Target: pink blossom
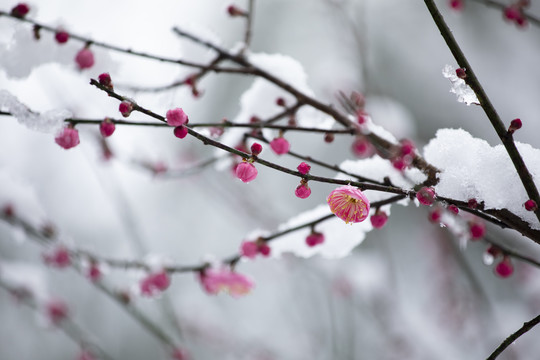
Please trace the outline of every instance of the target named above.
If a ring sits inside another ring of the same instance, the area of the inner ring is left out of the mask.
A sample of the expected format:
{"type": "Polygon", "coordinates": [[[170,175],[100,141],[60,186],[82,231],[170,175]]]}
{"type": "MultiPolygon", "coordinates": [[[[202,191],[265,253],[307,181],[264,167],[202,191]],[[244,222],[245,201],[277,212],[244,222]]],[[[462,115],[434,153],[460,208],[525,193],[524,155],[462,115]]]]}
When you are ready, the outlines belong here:
{"type": "Polygon", "coordinates": [[[62,44],[66,43],[69,39],[69,33],[63,30],[58,30],[55,34],[55,41],[56,39],[57,43],[62,44]]]}
{"type": "Polygon", "coordinates": [[[324,234],[323,234],[319,232],[312,232],[306,237],[305,241],[308,246],[313,247],[319,244],[320,244],[324,243],[325,239],[324,234]]]}
{"type": "Polygon", "coordinates": [[[166,114],[167,123],[171,126],[175,126],[175,127],[187,124],[189,120],[188,117],[185,113],[182,108],[177,108],[169,110],[168,110],[166,114]]]}
{"type": "Polygon", "coordinates": [[[122,101],[119,105],[119,112],[121,113],[123,117],[129,117],[133,109],[133,105],[132,102],[128,101],[122,101]]]}
{"type": "Polygon", "coordinates": [[[100,84],[106,87],[111,89],[113,88],[112,81],[111,77],[109,73],[103,73],[98,76],[98,80],[100,84]]]}
{"type": "Polygon", "coordinates": [[[252,155],[258,156],[256,155],[258,155],[262,152],[263,148],[261,144],[254,142],[251,146],[251,151],[252,155]]]}
{"type": "Polygon", "coordinates": [[[471,238],[471,240],[479,240],[483,238],[485,234],[486,230],[486,228],[485,223],[481,220],[480,219],[469,222],[469,230],[471,238]]]}
{"type": "Polygon", "coordinates": [[[71,259],[70,255],[69,250],[62,246],[58,246],[47,253],[43,254],[43,259],[46,264],[58,268],[65,268],[71,265],[71,259]]]}
{"type": "Polygon", "coordinates": [[[428,217],[429,221],[435,223],[441,222],[440,221],[442,215],[441,210],[442,209],[437,208],[436,208],[429,212],[428,217]]]}
{"type": "Polygon", "coordinates": [[[188,133],[188,129],[186,126],[182,125],[174,128],[174,135],[178,138],[182,139],[186,137],[188,133]]]}
{"type": "Polygon", "coordinates": [[[425,205],[427,206],[432,205],[435,199],[435,192],[433,188],[429,187],[423,187],[417,192],[416,197],[420,203],[420,204],[425,205]]]}
{"type": "Polygon", "coordinates": [[[536,211],[538,208],[538,206],[534,200],[530,199],[524,203],[525,210],[526,209],[528,211],[536,211]]]}
{"type": "Polygon", "coordinates": [[[75,58],[75,60],[80,70],[90,68],[94,65],[95,59],[94,61],[94,56],[91,50],[85,47],[78,52],[75,58]]]}
{"type": "Polygon", "coordinates": [[[347,223],[352,222],[354,223],[363,221],[369,216],[370,205],[369,201],[362,191],[359,189],[350,185],[346,185],[338,188],[331,192],[327,199],[329,205],[332,212],[347,223]]]}
{"type": "Polygon", "coordinates": [[[458,11],[462,10],[464,6],[463,1],[464,0],[450,0],[449,3],[451,8],[457,11],[458,11]]]}
{"type": "Polygon", "coordinates": [[[270,142],[270,146],[273,151],[278,155],[282,155],[287,153],[288,152],[290,148],[290,144],[286,139],[282,137],[279,137],[274,139],[270,142]]]}
{"type": "Polygon", "coordinates": [[[308,174],[311,168],[311,166],[304,162],[303,162],[298,165],[297,170],[303,175],[304,175],[308,174]]]}
{"type": "Polygon", "coordinates": [[[303,181],[301,181],[301,183],[297,186],[295,190],[295,194],[298,198],[305,199],[309,197],[311,193],[311,190],[308,185],[307,182],[303,181]]]}
{"type": "Polygon", "coordinates": [[[140,284],[140,288],[142,295],[149,296],[153,296],[158,294],[166,290],[170,285],[171,279],[166,271],[160,271],[160,272],[148,274],[146,277],[141,280],[140,284]]]}
{"type": "Polygon", "coordinates": [[[92,353],[87,350],[82,350],[77,359],[78,360],[96,360],[92,353]]]}
{"type": "Polygon", "coordinates": [[[460,213],[459,212],[459,208],[455,205],[449,205],[447,209],[453,213],[456,214],[460,213]]]}
{"type": "Polygon", "coordinates": [[[115,125],[109,118],[105,118],[105,120],[100,123],[100,132],[103,137],[108,137],[112,135],[114,133],[115,129],[115,125]]]}
{"type": "Polygon", "coordinates": [[[384,212],[382,211],[378,211],[370,217],[370,220],[373,227],[377,229],[383,228],[388,219],[388,215],[384,212]]]}
{"type": "Polygon", "coordinates": [[[96,282],[100,280],[102,276],[102,272],[100,268],[97,264],[93,263],[87,268],[86,275],[92,282],[96,282]]]}
{"type": "Polygon", "coordinates": [[[248,183],[254,180],[257,176],[258,172],[254,165],[248,162],[243,162],[239,164],[238,164],[235,171],[236,176],[245,183],[248,183]]]}
{"type": "Polygon", "coordinates": [[[241,254],[244,256],[252,259],[255,258],[258,253],[258,246],[256,242],[252,241],[244,241],[241,246],[241,254]]]}
{"type": "Polygon", "coordinates": [[[207,269],[198,276],[205,291],[210,294],[216,294],[222,291],[228,292],[232,297],[237,297],[248,294],[255,284],[248,277],[234,272],[227,268],[223,268],[221,269],[207,269]]]}
{"type": "Polygon", "coordinates": [[[258,247],[258,251],[262,256],[267,257],[269,256],[271,252],[271,248],[266,242],[262,242],[258,247]]]}
{"type": "Polygon", "coordinates": [[[11,15],[16,16],[14,17],[22,18],[27,15],[30,10],[30,8],[28,4],[24,3],[20,3],[13,7],[11,11],[11,15]]]}
{"type": "Polygon", "coordinates": [[[351,149],[354,155],[359,158],[368,158],[372,156],[375,152],[375,149],[371,143],[364,137],[360,137],[355,140],[351,146],[351,149]]]}
{"type": "Polygon", "coordinates": [[[45,310],[48,318],[54,325],[58,325],[62,321],[68,316],[68,308],[67,304],[63,301],[59,299],[52,299],[46,304],[46,308],[45,310]]]}
{"type": "Polygon", "coordinates": [[[502,260],[496,266],[494,270],[496,275],[500,277],[504,278],[508,277],[512,275],[514,271],[514,269],[513,265],[509,256],[504,256],[502,260]]]}
{"type": "Polygon", "coordinates": [[[67,150],[76,146],[80,143],[79,134],[77,130],[69,126],[62,129],[55,137],[55,141],[58,145],[67,150]]]}
{"type": "Polygon", "coordinates": [[[512,120],[510,125],[508,129],[508,133],[513,134],[514,132],[522,127],[522,122],[519,118],[515,118],[517,119],[512,120]]]}

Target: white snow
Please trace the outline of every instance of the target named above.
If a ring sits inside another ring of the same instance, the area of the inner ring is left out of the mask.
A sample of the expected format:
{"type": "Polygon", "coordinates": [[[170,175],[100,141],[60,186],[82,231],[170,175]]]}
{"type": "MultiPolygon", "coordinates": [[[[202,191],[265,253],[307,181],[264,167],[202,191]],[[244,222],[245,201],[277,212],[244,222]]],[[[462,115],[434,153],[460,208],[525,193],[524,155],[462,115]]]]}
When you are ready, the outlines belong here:
{"type": "MultiPolygon", "coordinates": [[[[529,223],[533,229],[540,229],[539,225],[534,213],[524,210],[523,203],[529,199],[513,164],[503,145],[491,146],[484,140],[475,138],[463,129],[440,129],[424,149],[424,158],[431,164],[440,169],[439,182],[435,187],[436,193],[441,196],[464,201],[474,198],[479,202],[484,201],[486,209],[507,209],[529,223]]],[[[536,186],[540,188],[540,150],[532,148],[529,144],[515,143],[534,179],[536,186]]]]}
{"type": "Polygon", "coordinates": [[[443,76],[451,81],[452,85],[450,92],[456,94],[458,102],[463,102],[467,105],[476,104],[480,104],[473,90],[467,85],[465,81],[457,76],[454,68],[450,65],[446,65],[442,70],[443,76]]]}
{"type": "Polygon", "coordinates": [[[5,90],[0,90],[0,109],[11,113],[17,120],[21,124],[32,130],[48,133],[57,133],[64,125],[64,120],[73,116],[69,111],[58,109],[48,111],[42,114],[31,111],[27,106],[22,103],[12,94],[5,90]]]}

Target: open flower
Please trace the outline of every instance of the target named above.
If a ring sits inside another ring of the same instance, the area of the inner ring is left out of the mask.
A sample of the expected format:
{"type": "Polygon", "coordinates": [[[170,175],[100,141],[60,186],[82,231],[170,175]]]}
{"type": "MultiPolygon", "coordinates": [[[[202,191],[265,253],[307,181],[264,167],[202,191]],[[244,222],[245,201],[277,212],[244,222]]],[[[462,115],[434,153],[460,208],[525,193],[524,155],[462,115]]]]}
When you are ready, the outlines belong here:
{"type": "Polygon", "coordinates": [[[369,216],[370,205],[369,201],[362,191],[359,189],[350,185],[346,185],[338,188],[331,192],[327,199],[329,205],[332,212],[347,223],[354,222],[354,223],[363,221],[369,216]]]}
{"type": "Polygon", "coordinates": [[[228,292],[232,297],[237,297],[248,294],[255,284],[247,277],[238,273],[234,272],[227,268],[223,268],[221,269],[208,269],[201,273],[200,272],[199,278],[204,289],[208,294],[217,294],[222,291],[228,292]]]}

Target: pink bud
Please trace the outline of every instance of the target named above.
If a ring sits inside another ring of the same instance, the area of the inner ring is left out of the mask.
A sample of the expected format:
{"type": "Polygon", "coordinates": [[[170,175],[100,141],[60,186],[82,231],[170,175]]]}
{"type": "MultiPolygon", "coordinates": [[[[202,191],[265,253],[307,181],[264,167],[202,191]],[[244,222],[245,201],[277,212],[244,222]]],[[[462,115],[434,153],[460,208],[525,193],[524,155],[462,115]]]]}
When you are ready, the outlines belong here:
{"type": "Polygon", "coordinates": [[[229,15],[233,17],[240,16],[246,16],[248,15],[244,11],[237,7],[233,5],[229,5],[227,8],[227,11],[229,15]]]}
{"type": "Polygon", "coordinates": [[[333,133],[325,133],[324,137],[324,141],[327,143],[331,143],[333,142],[335,137],[333,133]]]}
{"type": "Polygon", "coordinates": [[[306,182],[301,181],[300,185],[297,186],[295,190],[295,194],[298,198],[305,199],[310,196],[311,192],[311,190],[307,184],[306,182]]]}
{"type": "Polygon", "coordinates": [[[305,240],[307,245],[310,247],[313,247],[319,244],[320,244],[324,243],[325,239],[324,234],[323,234],[319,232],[313,232],[307,236],[305,240]]]}
{"type": "Polygon", "coordinates": [[[479,240],[485,236],[486,228],[484,222],[478,219],[478,220],[473,221],[469,222],[469,231],[471,236],[471,240],[476,241],[474,240],[479,240]]]}
{"type": "Polygon", "coordinates": [[[105,118],[105,120],[100,123],[100,132],[103,137],[108,137],[112,135],[114,133],[115,129],[115,125],[109,118],[105,118]]]}
{"type": "Polygon", "coordinates": [[[521,17],[521,14],[520,9],[514,6],[509,6],[504,9],[504,17],[509,20],[516,20],[521,17]]]}
{"type": "Polygon", "coordinates": [[[435,192],[433,188],[429,187],[423,187],[417,192],[416,197],[420,203],[420,204],[428,206],[432,204],[434,204],[433,203],[435,199],[435,192]]]}
{"type": "Polygon", "coordinates": [[[288,152],[290,148],[290,144],[286,139],[282,137],[279,137],[274,139],[270,142],[270,146],[273,151],[278,155],[282,155],[287,153],[288,152]]]}
{"type": "Polygon", "coordinates": [[[416,147],[414,143],[411,140],[405,139],[401,141],[401,147],[400,151],[402,156],[413,156],[416,149],[416,147]]]}
{"type": "Polygon", "coordinates": [[[258,252],[265,257],[267,257],[269,256],[271,252],[271,248],[270,247],[266,242],[262,242],[258,247],[258,252]]]}
{"type": "Polygon", "coordinates": [[[469,199],[468,202],[468,207],[471,209],[476,209],[478,205],[478,203],[476,199],[469,199]]]}
{"type": "Polygon", "coordinates": [[[285,99],[281,97],[280,97],[276,99],[276,103],[278,106],[285,107],[286,105],[285,99]]]}
{"type": "Polygon", "coordinates": [[[262,152],[263,148],[261,144],[254,142],[251,146],[251,153],[256,156],[260,154],[262,152]]]}
{"type": "Polygon", "coordinates": [[[167,289],[170,285],[170,278],[166,271],[161,271],[159,272],[150,274],[146,277],[141,280],[140,285],[141,294],[147,296],[152,296],[157,294],[167,289]]]}
{"type": "Polygon", "coordinates": [[[55,141],[58,145],[67,150],[76,146],[80,143],[78,131],[69,126],[62,129],[55,137],[55,141]]]}
{"type": "Polygon", "coordinates": [[[368,114],[362,110],[358,110],[356,115],[358,124],[361,125],[362,125],[366,122],[368,118],[368,114]]]}
{"type": "Polygon", "coordinates": [[[452,213],[457,214],[459,213],[459,209],[458,207],[454,205],[449,205],[447,209],[452,212],[452,213]]]}
{"type": "Polygon", "coordinates": [[[133,109],[133,104],[129,101],[122,101],[119,105],[119,112],[121,113],[123,117],[129,117],[133,109]]]}
{"type": "Polygon", "coordinates": [[[186,350],[179,348],[175,348],[177,349],[174,349],[171,355],[172,359],[177,360],[187,360],[189,359],[188,354],[186,350]]]}
{"type": "Polygon", "coordinates": [[[57,30],[55,34],[55,41],[56,39],[57,43],[62,44],[66,43],[69,39],[69,33],[63,30],[57,30]]]}
{"type": "Polygon", "coordinates": [[[512,120],[510,125],[508,129],[508,133],[511,134],[515,133],[514,132],[522,127],[522,121],[518,118],[513,120],[512,120]]]}
{"type": "Polygon", "coordinates": [[[375,150],[372,144],[364,137],[360,137],[355,140],[351,146],[351,151],[352,149],[353,154],[359,158],[367,158],[372,156],[375,152],[375,150]]]}
{"type": "Polygon", "coordinates": [[[62,321],[68,316],[68,308],[67,304],[63,301],[58,299],[54,299],[49,301],[46,305],[46,312],[49,319],[53,324],[58,325],[62,321]]]}
{"type": "Polygon", "coordinates": [[[455,10],[458,11],[462,10],[464,6],[463,1],[461,0],[450,0],[450,7],[455,10]]]}
{"type": "Polygon", "coordinates": [[[69,251],[63,246],[59,246],[44,254],[43,255],[43,259],[46,264],[58,268],[65,268],[71,265],[71,260],[69,251]]]}
{"type": "Polygon", "coordinates": [[[94,61],[94,56],[91,50],[85,47],[78,52],[75,58],[75,60],[80,70],[90,68],[94,65],[95,59],[94,61]]]}
{"type": "Polygon", "coordinates": [[[528,211],[536,211],[538,208],[537,204],[534,200],[530,199],[524,203],[525,210],[526,209],[528,211]]]}
{"type": "Polygon", "coordinates": [[[258,245],[253,241],[244,241],[241,245],[241,255],[252,259],[255,258],[258,252],[258,245]]]}
{"type": "Polygon", "coordinates": [[[92,282],[96,282],[100,280],[102,276],[102,272],[100,268],[97,264],[94,263],[93,262],[87,270],[86,275],[92,282]]]}
{"type": "Polygon", "coordinates": [[[297,170],[303,175],[304,175],[308,174],[311,168],[312,167],[308,164],[304,162],[303,162],[298,165],[297,170]]]}
{"type": "Polygon", "coordinates": [[[456,71],[456,76],[461,79],[465,79],[467,77],[466,70],[462,68],[457,68],[456,71]]]}
{"type": "Polygon", "coordinates": [[[113,88],[112,84],[112,80],[110,74],[108,73],[103,73],[98,76],[99,83],[104,86],[112,89],[113,88]]]}
{"type": "Polygon", "coordinates": [[[404,158],[400,156],[401,157],[397,157],[391,160],[392,166],[396,169],[400,171],[404,171],[407,167],[408,166],[407,163],[404,158]]]}
{"type": "Polygon", "coordinates": [[[11,11],[11,15],[16,16],[14,17],[22,18],[27,15],[30,10],[30,8],[28,4],[24,3],[18,3],[11,11]]]}
{"type": "Polygon", "coordinates": [[[258,172],[254,165],[250,163],[247,162],[243,162],[239,164],[238,165],[235,172],[237,177],[241,180],[246,183],[248,183],[254,180],[257,176],[258,172]]]}
{"type": "Polygon", "coordinates": [[[496,266],[494,270],[496,275],[497,275],[503,278],[506,278],[512,275],[514,271],[514,268],[512,264],[511,260],[509,256],[504,256],[502,260],[496,266]]]}
{"type": "Polygon", "coordinates": [[[388,219],[388,215],[384,212],[382,211],[378,211],[370,217],[370,220],[373,227],[377,229],[383,228],[388,219]]]}
{"type": "Polygon", "coordinates": [[[436,208],[429,212],[428,217],[429,221],[435,223],[439,223],[442,215],[441,212],[442,211],[438,208],[436,208]]]}
{"type": "Polygon", "coordinates": [[[182,139],[186,137],[188,133],[188,129],[186,126],[182,125],[174,128],[174,135],[179,138],[182,139]]]}
{"type": "Polygon", "coordinates": [[[178,126],[187,124],[189,120],[187,115],[185,113],[182,108],[176,108],[174,109],[168,110],[166,114],[167,123],[171,126],[178,126]]]}

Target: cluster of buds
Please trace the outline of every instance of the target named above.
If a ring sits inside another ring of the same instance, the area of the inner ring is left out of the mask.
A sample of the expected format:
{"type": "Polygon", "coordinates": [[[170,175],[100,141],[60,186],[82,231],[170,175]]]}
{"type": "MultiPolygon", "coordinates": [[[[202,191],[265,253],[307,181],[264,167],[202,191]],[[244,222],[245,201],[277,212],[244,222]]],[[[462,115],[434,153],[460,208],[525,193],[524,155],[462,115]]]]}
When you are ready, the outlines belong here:
{"type": "Polygon", "coordinates": [[[251,259],[255,258],[259,254],[265,257],[269,256],[271,252],[271,248],[263,238],[259,238],[255,241],[246,241],[242,242],[241,247],[241,251],[240,251],[242,255],[251,259]]]}
{"type": "Polygon", "coordinates": [[[154,296],[166,290],[170,285],[171,281],[169,276],[166,271],[163,270],[158,272],[148,274],[148,275],[141,280],[140,285],[140,290],[142,295],[147,296],[154,296]]]}
{"type": "Polygon", "coordinates": [[[513,4],[505,8],[503,14],[504,19],[510,22],[514,23],[519,27],[523,28],[523,27],[527,26],[527,18],[524,13],[524,9],[530,5],[530,0],[518,0],[513,4]]]}
{"type": "Polygon", "coordinates": [[[493,264],[497,258],[502,258],[493,269],[494,273],[498,276],[502,278],[506,278],[512,275],[514,271],[514,267],[512,263],[509,255],[504,253],[501,249],[496,246],[492,245],[486,250],[483,256],[484,263],[487,265],[493,264]]]}
{"type": "Polygon", "coordinates": [[[400,143],[400,146],[397,153],[392,157],[391,161],[394,168],[400,171],[403,171],[412,164],[415,155],[416,147],[412,141],[407,139],[403,139],[400,143]]]}

